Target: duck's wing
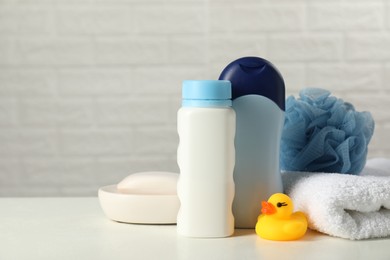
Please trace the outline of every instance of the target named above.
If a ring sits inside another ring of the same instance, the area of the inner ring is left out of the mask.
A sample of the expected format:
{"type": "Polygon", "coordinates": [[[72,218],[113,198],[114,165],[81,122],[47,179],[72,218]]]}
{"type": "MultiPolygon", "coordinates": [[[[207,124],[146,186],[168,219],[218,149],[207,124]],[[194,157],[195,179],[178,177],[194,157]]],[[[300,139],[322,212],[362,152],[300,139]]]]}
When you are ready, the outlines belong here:
{"type": "Polygon", "coordinates": [[[291,217],[291,221],[288,221],[284,227],[284,230],[285,232],[290,234],[295,233],[305,232],[307,228],[307,219],[305,214],[301,212],[294,212],[291,217]]]}
{"type": "Polygon", "coordinates": [[[303,222],[299,221],[290,221],[284,225],[283,230],[285,233],[290,234],[301,234],[301,233],[306,231],[308,225],[303,222]]]}
{"type": "Polygon", "coordinates": [[[299,220],[303,220],[307,222],[307,218],[305,214],[303,212],[297,211],[298,212],[294,212],[292,215],[293,218],[299,220]]]}

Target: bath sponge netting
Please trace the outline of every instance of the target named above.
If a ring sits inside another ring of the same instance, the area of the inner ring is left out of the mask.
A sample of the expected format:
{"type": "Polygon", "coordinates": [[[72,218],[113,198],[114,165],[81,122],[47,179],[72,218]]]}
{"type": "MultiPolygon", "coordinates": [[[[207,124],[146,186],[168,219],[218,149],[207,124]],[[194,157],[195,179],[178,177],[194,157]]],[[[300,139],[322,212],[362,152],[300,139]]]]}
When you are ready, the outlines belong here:
{"type": "Polygon", "coordinates": [[[317,88],[308,88],[301,91],[297,100],[294,96],[287,97],[286,104],[285,122],[282,135],[280,161],[282,170],[293,171],[328,172],[355,174],[359,174],[365,165],[367,154],[367,148],[374,131],[374,120],[369,112],[357,112],[352,104],[346,102],[331,95],[329,91],[317,88]]]}

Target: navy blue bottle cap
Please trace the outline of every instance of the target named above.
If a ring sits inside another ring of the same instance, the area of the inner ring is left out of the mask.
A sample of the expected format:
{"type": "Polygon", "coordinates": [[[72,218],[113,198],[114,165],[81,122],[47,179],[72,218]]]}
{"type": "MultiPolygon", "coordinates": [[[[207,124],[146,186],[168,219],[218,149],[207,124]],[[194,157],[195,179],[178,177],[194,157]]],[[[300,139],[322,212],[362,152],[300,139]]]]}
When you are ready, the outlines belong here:
{"type": "Polygon", "coordinates": [[[281,110],[285,111],[285,86],[284,81],[280,73],[272,63],[264,59],[257,57],[243,57],[232,62],[223,70],[218,80],[227,80],[231,81],[232,87],[232,100],[245,95],[260,95],[268,98],[278,105],[281,110]]]}

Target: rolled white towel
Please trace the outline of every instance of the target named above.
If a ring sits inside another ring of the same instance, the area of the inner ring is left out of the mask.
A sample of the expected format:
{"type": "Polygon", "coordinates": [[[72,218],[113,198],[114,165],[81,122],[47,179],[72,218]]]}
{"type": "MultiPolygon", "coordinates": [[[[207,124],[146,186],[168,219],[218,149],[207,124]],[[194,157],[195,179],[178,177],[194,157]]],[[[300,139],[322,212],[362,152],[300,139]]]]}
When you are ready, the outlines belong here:
{"type": "Polygon", "coordinates": [[[334,236],[355,240],[390,236],[390,160],[382,158],[375,158],[368,161],[360,176],[334,173],[292,172],[283,172],[283,180],[285,192],[291,197],[295,205],[295,210],[303,211],[308,216],[309,228],[334,236]]]}

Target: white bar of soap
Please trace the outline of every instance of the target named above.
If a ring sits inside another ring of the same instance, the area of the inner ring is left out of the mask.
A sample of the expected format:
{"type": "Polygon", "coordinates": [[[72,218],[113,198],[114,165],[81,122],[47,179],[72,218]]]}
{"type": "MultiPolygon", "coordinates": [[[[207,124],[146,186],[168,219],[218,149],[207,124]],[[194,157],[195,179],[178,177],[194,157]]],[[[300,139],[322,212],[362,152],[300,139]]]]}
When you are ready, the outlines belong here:
{"type": "Polygon", "coordinates": [[[98,194],[100,203],[103,210],[107,217],[118,222],[146,224],[172,224],[176,223],[177,214],[180,206],[180,202],[177,195],[177,182],[179,174],[167,172],[142,172],[129,175],[118,184],[101,187],[98,194]]]}
{"type": "Polygon", "coordinates": [[[130,194],[159,195],[177,195],[177,188],[178,174],[169,172],[142,172],[130,175],[121,181],[117,186],[118,191],[122,193],[130,194]]]}

